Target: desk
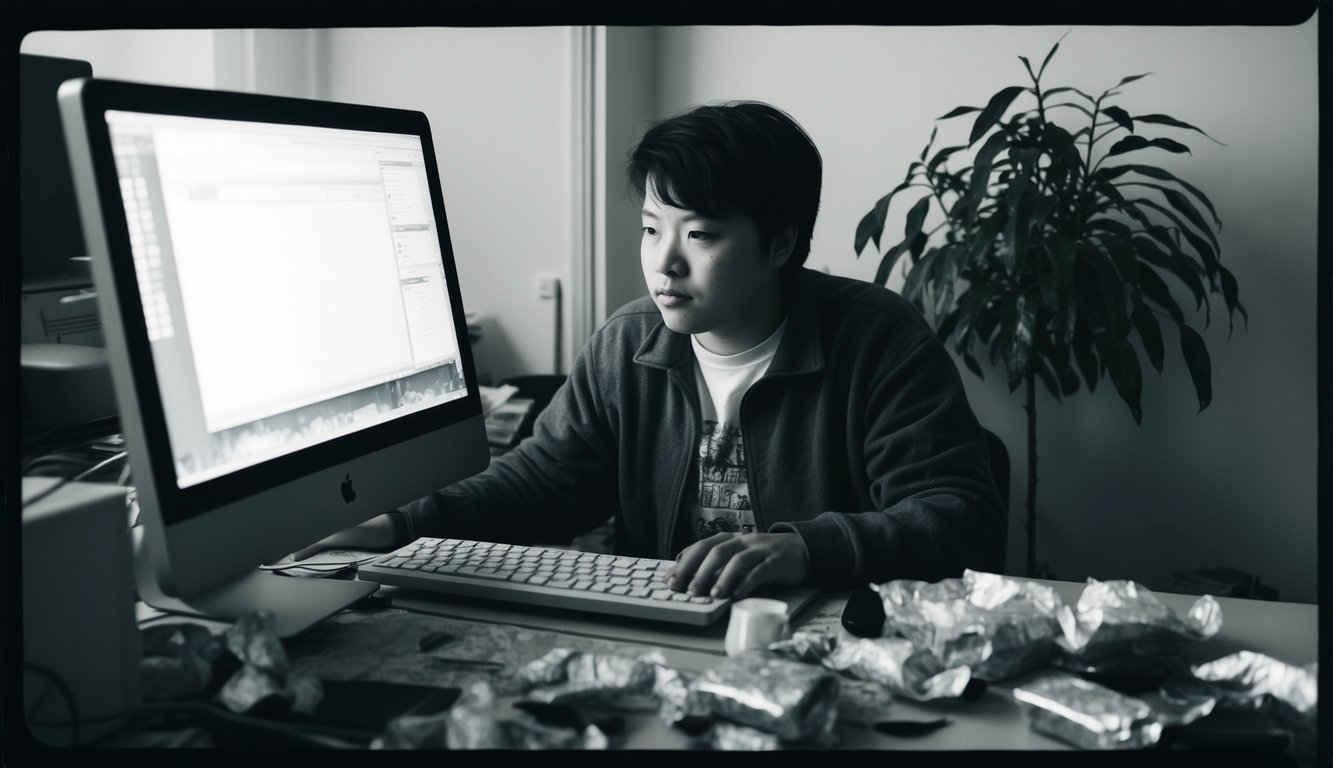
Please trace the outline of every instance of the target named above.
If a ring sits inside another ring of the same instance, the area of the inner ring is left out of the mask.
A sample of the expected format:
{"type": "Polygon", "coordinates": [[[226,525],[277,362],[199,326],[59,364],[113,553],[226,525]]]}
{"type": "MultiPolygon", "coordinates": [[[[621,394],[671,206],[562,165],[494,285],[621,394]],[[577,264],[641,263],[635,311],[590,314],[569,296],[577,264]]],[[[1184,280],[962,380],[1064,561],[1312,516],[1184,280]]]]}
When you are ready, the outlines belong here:
{"type": "MultiPolygon", "coordinates": [[[[702,629],[658,631],[636,624],[611,623],[554,612],[505,610],[490,604],[464,602],[386,588],[397,606],[381,613],[344,613],[289,644],[294,669],[333,679],[367,679],[451,685],[479,672],[464,670],[424,670],[417,640],[429,632],[443,630],[459,637],[449,648],[450,656],[500,660],[512,670],[556,646],[587,651],[642,653],[657,649],[674,668],[699,671],[721,661],[725,623],[702,629]]],[[[921,720],[949,717],[953,724],[930,734],[908,738],[887,736],[863,727],[840,723],[837,728],[838,748],[916,750],[1067,750],[1067,745],[1032,731],[1011,691],[1032,677],[1026,676],[995,684],[977,701],[947,700],[921,703],[895,698],[884,717],[921,720]]],[[[1278,603],[1221,597],[1223,625],[1216,637],[1189,647],[1183,657],[1190,664],[1210,660],[1241,650],[1261,652],[1292,664],[1303,665],[1317,660],[1317,606],[1310,604],[1278,603]]],[[[652,713],[628,715],[624,741],[615,746],[630,749],[685,749],[690,738],[652,713]]],[[[828,627],[844,633],[838,622],[846,594],[827,594],[819,598],[796,617],[795,629],[828,627]]],[[[1067,604],[1075,604],[1084,586],[1080,583],[1047,581],[1067,604]]],[[[1198,597],[1157,593],[1166,605],[1182,616],[1198,597]]]]}
{"type": "MultiPolygon", "coordinates": [[[[519,699],[518,686],[506,675],[554,648],[633,655],[656,651],[676,670],[703,671],[723,660],[724,621],[707,628],[658,629],[646,623],[630,623],[538,609],[508,610],[497,604],[438,597],[385,586],[395,605],[383,610],[342,612],[285,645],[294,671],[328,680],[372,680],[455,687],[478,675],[488,679],[502,698],[519,699]],[[427,666],[430,654],[417,646],[423,636],[440,630],[456,637],[442,652],[450,657],[499,661],[505,665],[503,672],[427,666]]],[[[941,750],[952,754],[1017,750],[1041,753],[1052,759],[1072,747],[1029,729],[1025,714],[1012,695],[1013,688],[1031,679],[1031,675],[993,684],[976,701],[944,700],[923,703],[896,698],[884,706],[884,720],[931,720],[946,716],[952,723],[924,736],[892,737],[854,723],[839,721],[835,731],[838,749],[914,751],[941,750]]],[[[1317,606],[1219,597],[1223,618],[1221,631],[1211,639],[1190,646],[1182,656],[1189,663],[1208,661],[1242,650],[1258,651],[1297,666],[1317,661],[1317,606]]],[[[612,748],[627,750],[670,750],[691,748],[691,738],[653,711],[623,713],[627,726],[612,748]]],[[[839,621],[846,594],[834,593],[819,596],[794,618],[794,629],[828,628],[843,634],[839,621]]],[[[1066,604],[1075,604],[1085,585],[1079,583],[1036,580],[1052,587],[1066,604]]],[[[1157,593],[1164,604],[1183,616],[1198,597],[1157,593]]],[[[1138,762],[1185,754],[1171,749],[1133,753],[1138,762]]],[[[146,746],[130,736],[114,746],[146,746]]],[[[1087,753],[1080,760],[1102,755],[1087,753]]],[[[846,677],[847,685],[861,684],[846,677]]]]}

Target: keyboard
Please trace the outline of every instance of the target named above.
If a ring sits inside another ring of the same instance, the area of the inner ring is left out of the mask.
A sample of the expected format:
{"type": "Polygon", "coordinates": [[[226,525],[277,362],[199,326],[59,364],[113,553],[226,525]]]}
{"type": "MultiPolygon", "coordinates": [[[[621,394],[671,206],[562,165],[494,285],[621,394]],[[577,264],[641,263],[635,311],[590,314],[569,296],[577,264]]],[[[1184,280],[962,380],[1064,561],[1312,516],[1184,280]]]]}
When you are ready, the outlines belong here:
{"type": "Polygon", "coordinates": [[[391,586],[559,609],[607,614],[699,626],[710,625],[728,612],[731,599],[696,596],[669,589],[663,579],[674,561],[603,554],[550,547],[515,545],[467,540],[424,537],[359,568],[359,578],[391,586]]]}

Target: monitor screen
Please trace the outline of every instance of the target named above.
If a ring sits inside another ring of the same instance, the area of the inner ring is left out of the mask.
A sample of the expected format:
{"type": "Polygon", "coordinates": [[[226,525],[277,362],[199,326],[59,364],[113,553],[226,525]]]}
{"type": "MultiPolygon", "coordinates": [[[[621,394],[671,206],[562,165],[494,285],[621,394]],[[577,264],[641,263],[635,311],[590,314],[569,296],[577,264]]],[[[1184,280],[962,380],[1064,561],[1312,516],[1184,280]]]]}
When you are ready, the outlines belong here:
{"type": "MultiPolygon", "coordinates": [[[[61,87],[61,102],[84,226],[88,233],[111,367],[144,524],[139,555],[152,563],[152,582],[139,590],[191,607],[221,590],[232,613],[248,607],[279,582],[308,581],[256,573],[255,567],[485,468],[489,455],[429,123],[416,111],[80,78],[61,87]],[[237,597],[232,586],[257,577],[269,579],[252,597],[237,597]]],[[[194,613],[219,614],[206,605],[194,613]]]]}

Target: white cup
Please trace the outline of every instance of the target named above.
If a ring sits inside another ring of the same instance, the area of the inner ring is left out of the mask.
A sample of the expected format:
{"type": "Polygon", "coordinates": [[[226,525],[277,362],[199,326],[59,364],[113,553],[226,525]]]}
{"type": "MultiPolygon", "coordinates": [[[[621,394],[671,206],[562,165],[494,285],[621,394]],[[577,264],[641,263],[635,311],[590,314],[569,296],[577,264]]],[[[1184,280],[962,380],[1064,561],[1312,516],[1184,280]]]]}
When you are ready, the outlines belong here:
{"type": "Polygon", "coordinates": [[[751,649],[762,649],[770,643],[786,639],[788,633],[787,604],[780,600],[764,598],[746,598],[732,603],[729,622],[725,639],[725,651],[730,656],[735,656],[751,649]]]}

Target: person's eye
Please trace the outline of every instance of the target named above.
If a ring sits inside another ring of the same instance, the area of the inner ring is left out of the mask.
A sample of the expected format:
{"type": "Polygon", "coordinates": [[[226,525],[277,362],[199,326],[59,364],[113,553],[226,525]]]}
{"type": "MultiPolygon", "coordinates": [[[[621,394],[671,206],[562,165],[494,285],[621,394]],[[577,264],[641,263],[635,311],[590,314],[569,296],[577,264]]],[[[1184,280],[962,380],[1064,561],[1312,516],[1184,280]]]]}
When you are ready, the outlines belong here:
{"type": "Polygon", "coordinates": [[[655,235],[657,234],[656,230],[652,227],[648,226],[643,226],[642,231],[647,235],[655,235]]]}
{"type": "Polygon", "coordinates": [[[706,241],[713,239],[714,235],[712,233],[704,231],[694,230],[695,231],[690,231],[688,236],[693,240],[706,241]]]}

